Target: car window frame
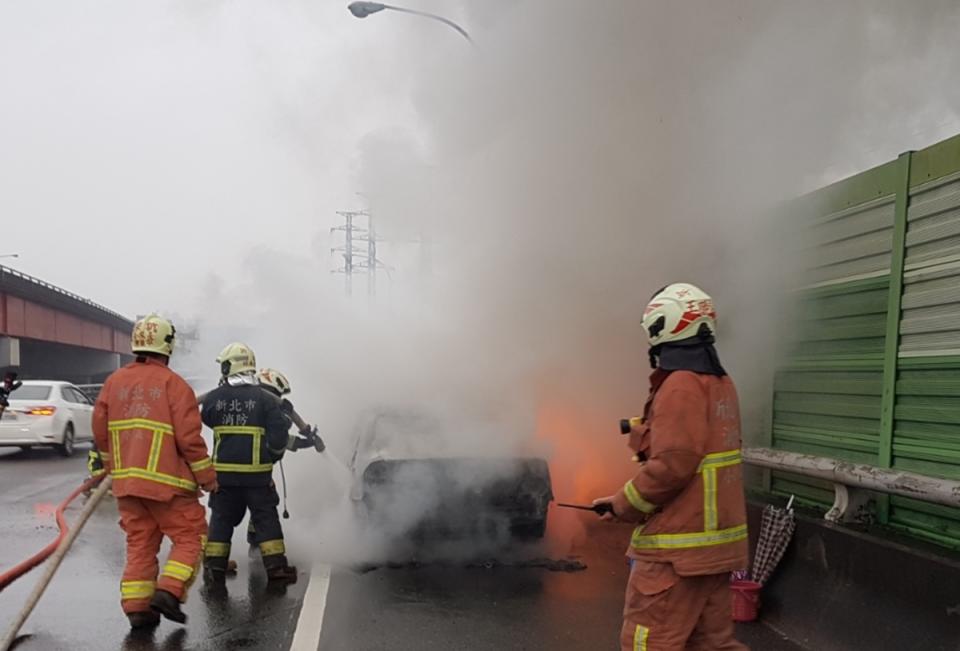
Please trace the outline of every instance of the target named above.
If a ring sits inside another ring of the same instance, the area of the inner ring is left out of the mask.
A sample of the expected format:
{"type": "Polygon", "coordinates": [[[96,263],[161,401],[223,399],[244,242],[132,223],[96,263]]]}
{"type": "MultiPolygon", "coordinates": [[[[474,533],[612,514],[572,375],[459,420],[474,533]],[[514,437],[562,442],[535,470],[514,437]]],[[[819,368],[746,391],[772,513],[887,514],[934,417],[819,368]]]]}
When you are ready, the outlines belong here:
{"type": "Polygon", "coordinates": [[[79,405],[90,406],[84,394],[75,387],[71,385],[61,385],[61,395],[66,402],[79,405]]]}
{"type": "Polygon", "coordinates": [[[77,387],[73,386],[72,388],[81,396],[84,405],[92,407],[94,403],[88,395],[77,387]]]}

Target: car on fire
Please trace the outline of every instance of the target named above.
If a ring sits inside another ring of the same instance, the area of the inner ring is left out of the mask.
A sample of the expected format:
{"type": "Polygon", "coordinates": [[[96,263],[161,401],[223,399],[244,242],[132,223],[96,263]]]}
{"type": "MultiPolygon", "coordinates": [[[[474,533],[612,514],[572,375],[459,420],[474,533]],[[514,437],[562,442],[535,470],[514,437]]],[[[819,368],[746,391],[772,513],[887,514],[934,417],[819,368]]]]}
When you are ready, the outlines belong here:
{"type": "Polygon", "coordinates": [[[549,504],[553,497],[549,468],[545,460],[537,457],[486,455],[475,446],[457,445],[464,437],[450,436],[450,425],[425,412],[411,409],[381,409],[364,413],[354,430],[355,442],[353,454],[349,464],[353,477],[351,497],[369,524],[390,537],[417,541],[464,538],[493,540],[534,539],[544,536],[549,504]]]}

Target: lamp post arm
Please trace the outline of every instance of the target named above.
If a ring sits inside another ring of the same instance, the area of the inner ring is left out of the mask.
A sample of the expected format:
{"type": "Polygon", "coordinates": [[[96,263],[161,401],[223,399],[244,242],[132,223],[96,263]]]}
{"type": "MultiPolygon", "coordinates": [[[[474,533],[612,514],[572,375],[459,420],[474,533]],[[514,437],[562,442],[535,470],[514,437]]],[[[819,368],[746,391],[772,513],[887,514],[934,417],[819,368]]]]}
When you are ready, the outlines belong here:
{"type": "Polygon", "coordinates": [[[416,15],[436,20],[445,24],[454,29],[464,37],[469,42],[473,44],[472,39],[466,31],[458,25],[452,21],[443,17],[426,12],[406,8],[390,5],[384,5],[385,8],[397,11],[416,15]]]}

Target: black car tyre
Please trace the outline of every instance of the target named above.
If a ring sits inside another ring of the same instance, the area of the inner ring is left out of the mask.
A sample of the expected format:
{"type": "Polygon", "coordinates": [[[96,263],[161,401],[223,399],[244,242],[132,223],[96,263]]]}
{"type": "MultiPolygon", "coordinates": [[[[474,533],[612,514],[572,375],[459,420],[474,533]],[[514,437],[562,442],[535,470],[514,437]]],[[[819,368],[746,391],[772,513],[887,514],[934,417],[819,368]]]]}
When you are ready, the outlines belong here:
{"type": "Polygon", "coordinates": [[[71,457],[74,453],[75,435],[72,423],[68,423],[64,431],[62,443],[57,445],[56,448],[59,454],[64,457],[71,457]]]}

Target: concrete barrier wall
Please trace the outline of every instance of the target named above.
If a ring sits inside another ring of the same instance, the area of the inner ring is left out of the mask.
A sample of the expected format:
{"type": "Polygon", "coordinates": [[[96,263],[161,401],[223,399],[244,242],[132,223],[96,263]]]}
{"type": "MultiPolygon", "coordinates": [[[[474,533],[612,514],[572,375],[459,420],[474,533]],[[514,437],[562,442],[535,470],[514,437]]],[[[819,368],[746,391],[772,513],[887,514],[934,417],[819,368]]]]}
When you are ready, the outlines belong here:
{"type": "MultiPolygon", "coordinates": [[[[811,649],[827,651],[906,649],[929,651],[960,651],[960,555],[899,538],[886,532],[859,531],[825,522],[815,515],[798,514],[797,531],[780,566],[763,591],[762,618],[772,626],[811,649]]],[[[749,509],[752,549],[759,533],[762,503],[751,503],[749,509]]]]}

